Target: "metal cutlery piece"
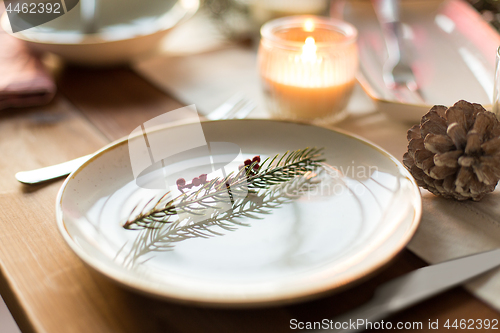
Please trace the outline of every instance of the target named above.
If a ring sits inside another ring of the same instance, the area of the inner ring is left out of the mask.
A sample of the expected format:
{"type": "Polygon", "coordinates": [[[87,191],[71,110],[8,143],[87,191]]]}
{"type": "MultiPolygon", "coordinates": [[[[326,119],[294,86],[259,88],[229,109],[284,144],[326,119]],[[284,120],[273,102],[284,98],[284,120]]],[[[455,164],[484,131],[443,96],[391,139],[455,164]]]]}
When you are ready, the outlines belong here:
{"type": "Polygon", "coordinates": [[[69,161],[54,165],[38,169],[28,171],[24,171],[16,173],[15,176],[18,181],[25,184],[36,184],[61,177],[69,174],[80,166],[92,157],[92,153],[69,161]]]}
{"type": "Polygon", "coordinates": [[[97,23],[98,17],[98,0],[80,0],[80,18],[82,25],[82,33],[87,34],[93,34],[97,32],[99,28],[97,23]]]}
{"type": "Polygon", "coordinates": [[[415,304],[461,284],[470,279],[488,271],[500,265],[500,249],[473,255],[422,268],[392,280],[378,287],[372,300],[352,311],[331,320],[335,323],[347,323],[352,324],[335,330],[316,330],[315,333],[324,332],[351,333],[363,331],[365,327],[362,323],[378,321],[394,313],[405,309],[415,304]],[[359,320],[360,325],[351,325],[359,320]]]}
{"type": "MultiPolygon", "coordinates": [[[[92,157],[93,153],[79,158],[62,163],[38,169],[28,171],[24,171],[16,173],[15,176],[18,181],[25,184],[36,184],[55,179],[66,176],[76,169],[92,157]]],[[[228,119],[232,118],[239,119],[245,118],[256,106],[254,102],[246,98],[241,94],[236,94],[229,99],[220,106],[205,116],[208,120],[228,119]]]]}
{"type": "Polygon", "coordinates": [[[410,60],[407,53],[407,48],[403,36],[403,26],[400,20],[400,5],[399,0],[373,0],[378,18],[381,24],[382,30],[387,47],[388,57],[383,67],[383,79],[386,87],[390,89],[396,99],[401,102],[406,103],[426,104],[421,91],[418,85],[413,71],[410,65],[410,60]]]}
{"type": "Polygon", "coordinates": [[[244,97],[242,93],[238,93],[234,95],[215,110],[205,116],[205,117],[210,120],[235,119],[243,119],[257,106],[254,102],[244,97]]]}

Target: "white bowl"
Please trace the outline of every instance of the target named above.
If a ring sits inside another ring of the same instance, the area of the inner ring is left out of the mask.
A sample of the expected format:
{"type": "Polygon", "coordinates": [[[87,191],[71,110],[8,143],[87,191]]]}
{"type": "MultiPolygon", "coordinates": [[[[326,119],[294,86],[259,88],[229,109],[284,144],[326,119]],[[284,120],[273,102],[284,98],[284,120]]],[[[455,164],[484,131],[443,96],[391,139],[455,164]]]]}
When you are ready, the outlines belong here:
{"type": "Polygon", "coordinates": [[[100,32],[93,34],[85,34],[81,33],[80,4],[65,14],[51,21],[35,27],[15,33],[12,33],[7,12],[2,15],[0,23],[3,30],[15,37],[26,42],[29,47],[35,51],[50,52],[59,56],[67,62],[85,65],[99,66],[123,64],[155,50],[162,38],[175,26],[190,18],[198,9],[200,4],[199,0],[152,0],[148,1],[124,0],[100,0],[99,17],[100,32]]]}

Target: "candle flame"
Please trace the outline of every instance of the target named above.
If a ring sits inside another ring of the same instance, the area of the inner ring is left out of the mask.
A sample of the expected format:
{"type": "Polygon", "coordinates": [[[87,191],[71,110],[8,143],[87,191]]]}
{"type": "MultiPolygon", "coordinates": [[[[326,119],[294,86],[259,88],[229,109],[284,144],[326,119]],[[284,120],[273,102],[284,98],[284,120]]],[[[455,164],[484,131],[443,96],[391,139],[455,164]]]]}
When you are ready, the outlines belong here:
{"type": "Polygon", "coordinates": [[[314,23],[312,19],[306,19],[304,23],[304,31],[309,32],[310,32],[314,31],[314,27],[315,29],[314,23]]]}
{"type": "Polygon", "coordinates": [[[305,41],[305,43],[302,48],[302,53],[301,58],[302,62],[315,62],[317,58],[316,51],[317,51],[317,47],[315,43],[315,39],[312,37],[307,37],[305,41]]]}

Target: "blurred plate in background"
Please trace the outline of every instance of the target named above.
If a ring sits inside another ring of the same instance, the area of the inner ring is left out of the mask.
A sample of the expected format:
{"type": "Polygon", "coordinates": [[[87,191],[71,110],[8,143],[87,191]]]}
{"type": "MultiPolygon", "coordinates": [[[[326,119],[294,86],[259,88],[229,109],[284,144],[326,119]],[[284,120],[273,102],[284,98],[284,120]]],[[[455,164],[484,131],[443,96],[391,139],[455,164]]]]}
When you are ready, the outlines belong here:
{"type": "Polygon", "coordinates": [[[80,2],[76,7],[65,14],[51,21],[35,27],[15,33],[13,33],[6,12],[1,19],[1,26],[5,31],[26,42],[30,48],[37,51],[54,53],[66,61],[72,63],[97,66],[122,64],[153,51],[170,30],[194,15],[198,9],[200,4],[199,0],[150,0],[146,1],[124,0],[105,0],[99,2],[98,32],[94,34],[82,34],[83,26],[80,17],[80,2]]]}

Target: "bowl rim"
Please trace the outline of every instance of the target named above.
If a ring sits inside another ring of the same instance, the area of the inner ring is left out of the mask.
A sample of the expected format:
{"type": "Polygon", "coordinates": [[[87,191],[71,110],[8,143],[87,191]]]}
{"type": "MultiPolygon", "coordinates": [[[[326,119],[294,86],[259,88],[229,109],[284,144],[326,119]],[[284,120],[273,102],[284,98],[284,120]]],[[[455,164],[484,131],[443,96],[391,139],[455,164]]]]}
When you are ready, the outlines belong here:
{"type": "MultiPolygon", "coordinates": [[[[30,31],[31,28],[19,32],[13,33],[10,24],[6,11],[0,16],[0,30],[16,38],[27,42],[39,44],[62,45],[86,45],[110,43],[136,39],[167,31],[183,23],[193,16],[197,12],[200,7],[200,0],[179,0],[169,11],[161,16],[157,20],[157,27],[153,32],[134,34],[128,37],[122,38],[104,38],[102,32],[98,32],[93,34],[80,34],[73,32],[66,34],[58,34],[68,36],[75,36],[74,41],[51,40],[48,36],[53,35],[52,33],[30,31]],[[76,36],[82,37],[78,40],[76,36]],[[27,30],[30,33],[23,33],[27,30]]],[[[112,33],[111,35],[116,35],[116,33],[112,33]]]]}

